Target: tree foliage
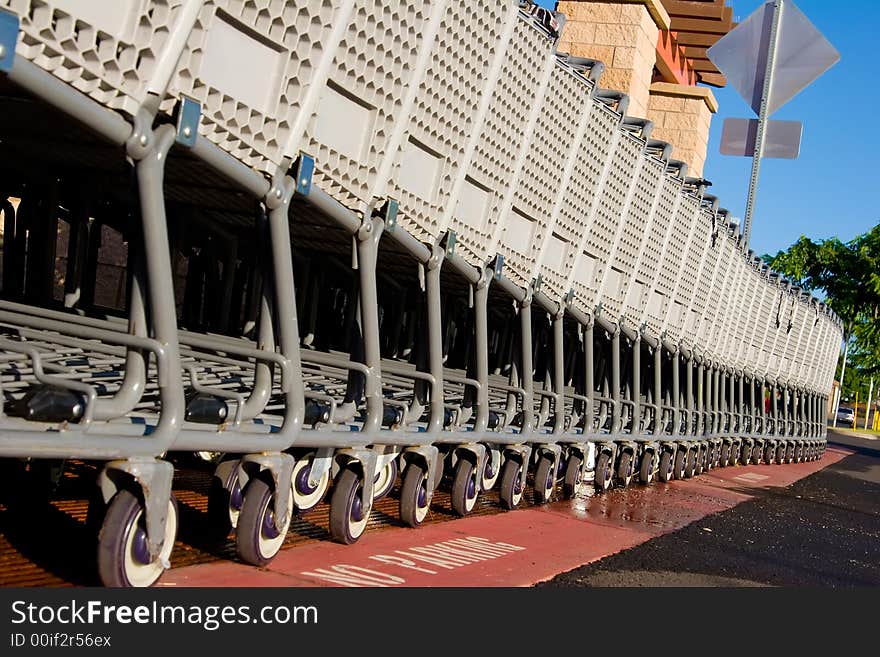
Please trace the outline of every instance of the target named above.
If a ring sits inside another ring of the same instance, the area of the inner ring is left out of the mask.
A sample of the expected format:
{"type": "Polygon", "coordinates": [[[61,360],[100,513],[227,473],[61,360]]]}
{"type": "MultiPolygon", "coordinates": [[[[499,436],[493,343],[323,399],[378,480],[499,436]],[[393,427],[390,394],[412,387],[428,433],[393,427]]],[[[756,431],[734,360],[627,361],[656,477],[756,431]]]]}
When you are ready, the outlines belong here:
{"type": "Polygon", "coordinates": [[[816,242],[804,236],[787,249],[765,259],[773,269],[785,275],[798,285],[820,296],[837,314],[843,322],[846,340],[850,341],[850,358],[844,389],[859,385],[863,377],[880,373],[880,223],[865,233],[846,243],[834,238],[816,242]],[[851,378],[849,368],[853,369],[851,378]]]}

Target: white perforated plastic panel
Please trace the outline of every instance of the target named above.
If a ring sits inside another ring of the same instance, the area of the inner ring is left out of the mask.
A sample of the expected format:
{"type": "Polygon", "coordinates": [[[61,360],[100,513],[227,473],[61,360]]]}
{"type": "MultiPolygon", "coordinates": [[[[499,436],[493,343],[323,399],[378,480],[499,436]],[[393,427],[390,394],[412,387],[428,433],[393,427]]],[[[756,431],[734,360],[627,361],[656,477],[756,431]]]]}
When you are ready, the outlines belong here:
{"type": "Polygon", "coordinates": [[[744,344],[744,351],[745,367],[752,370],[757,366],[757,351],[760,343],[758,341],[762,332],[764,323],[766,319],[763,315],[764,300],[769,294],[765,281],[758,270],[752,265],[750,271],[751,284],[756,290],[755,296],[749,308],[747,319],[746,337],[744,344]]]}
{"type": "MultiPolygon", "coordinates": [[[[644,148],[645,143],[624,133],[619,141],[610,172],[599,201],[598,213],[592,228],[588,234],[587,243],[590,252],[600,255],[603,267],[602,275],[606,281],[604,289],[598,290],[594,299],[597,305],[601,305],[606,313],[615,320],[619,317],[622,305],[623,284],[615,284],[617,277],[603,271],[609,266],[613,268],[618,265],[609,262],[621,222],[627,221],[625,214],[627,197],[631,186],[637,183],[637,170],[644,148]]],[[[618,269],[619,273],[623,274],[624,270],[618,269]]]]}
{"type": "MultiPolygon", "coordinates": [[[[453,183],[460,170],[469,138],[475,129],[480,102],[484,94],[493,92],[487,86],[492,62],[511,3],[506,0],[489,0],[480,3],[448,2],[426,72],[420,83],[417,98],[409,118],[408,139],[397,158],[386,192],[400,203],[399,224],[412,234],[425,242],[432,242],[439,238],[440,224],[450,199],[453,183]]],[[[486,191],[470,180],[457,198],[456,214],[480,230],[486,230],[490,203],[486,191]]]]}
{"type": "Polygon", "coordinates": [[[673,301],[683,306],[684,312],[671,313],[666,329],[668,335],[677,340],[687,337],[691,339],[695,325],[690,316],[697,283],[706,265],[711,248],[711,239],[712,223],[699,208],[699,200],[690,195],[686,195],[681,203],[679,218],[684,214],[687,218],[691,240],[683,242],[684,246],[679,255],[679,264],[676,274],[676,281],[670,286],[673,290],[673,301]]]}
{"type": "Polygon", "coordinates": [[[721,317],[722,329],[715,337],[717,347],[727,363],[734,367],[739,367],[739,363],[736,358],[738,346],[741,338],[740,321],[743,305],[743,285],[746,274],[744,268],[744,263],[741,252],[737,248],[733,257],[733,277],[736,282],[729,301],[727,308],[721,317]]]}
{"type": "Polygon", "coordinates": [[[647,241],[653,233],[661,195],[665,169],[665,164],[652,157],[645,156],[645,161],[634,192],[630,208],[615,257],[615,264],[626,272],[627,281],[620,314],[636,325],[640,325],[643,307],[647,302],[644,287],[648,278],[642,264],[647,241]],[[636,278],[642,278],[641,287],[635,292],[628,288],[636,288],[636,278]]]}
{"type": "Polygon", "coordinates": [[[763,283],[767,289],[767,293],[763,299],[763,305],[760,322],[760,329],[757,336],[758,357],[756,365],[759,371],[763,371],[766,367],[766,358],[764,354],[771,344],[777,332],[776,321],[776,315],[780,297],[778,286],[772,283],[764,276],[763,283]]]}
{"type": "Polygon", "coordinates": [[[555,43],[534,25],[530,18],[521,18],[517,23],[513,38],[508,45],[500,77],[494,89],[488,113],[480,130],[481,134],[468,169],[468,176],[479,185],[490,192],[489,210],[483,227],[474,223],[471,217],[454,215],[450,227],[459,235],[458,248],[462,256],[475,264],[483,264],[496,254],[490,252],[498,223],[508,218],[500,216],[504,199],[509,186],[517,177],[517,155],[522,144],[528,137],[526,130],[531,111],[536,102],[540,102],[541,75],[548,58],[555,52],[555,43]]]}
{"type": "MultiPolygon", "coordinates": [[[[271,175],[286,158],[294,158],[301,147],[301,134],[291,134],[298,120],[301,126],[316,109],[329,123],[349,126],[351,130],[339,130],[340,148],[352,156],[364,156],[375,117],[374,106],[339,86],[325,87],[325,79],[317,73],[333,56],[337,44],[332,35],[339,35],[351,10],[351,0],[324,0],[320,2],[267,0],[209,0],[204,4],[180,60],[171,88],[172,96],[186,95],[202,103],[200,135],[246,164],[271,175]]],[[[318,130],[329,131],[325,123],[318,130]]]]}
{"type": "Polygon", "coordinates": [[[611,149],[620,117],[599,102],[595,100],[592,114],[573,173],[569,188],[562,205],[556,228],[557,233],[572,244],[582,247],[574,249],[575,264],[571,282],[575,295],[582,307],[589,307],[595,295],[601,273],[598,260],[599,253],[593,251],[589,245],[589,234],[594,228],[591,224],[590,210],[597,196],[603,168],[609,156],[613,156],[611,149]]]}
{"type": "MultiPolygon", "coordinates": [[[[678,210],[677,205],[681,200],[681,183],[675,178],[664,174],[661,181],[662,188],[651,229],[646,235],[643,245],[643,252],[637,271],[637,276],[651,284],[651,298],[663,299],[662,303],[655,304],[649,303],[644,320],[654,332],[659,332],[665,315],[666,302],[672,289],[660,287],[660,277],[663,270],[677,270],[678,260],[672,257],[674,225],[678,220],[678,210]]],[[[636,312],[640,309],[631,302],[630,306],[636,312]]],[[[676,244],[676,250],[680,252],[682,245],[676,244]]]]}
{"type": "Polygon", "coordinates": [[[653,157],[645,157],[645,162],[637,181],[629,211],[623,229],[620,243],[617,250],[615,264],[630,275],[637,273],[635,269],[642,243],[648,234],[649,222],[652,222],[651,212],[665,166],[653,157]]]}
{"type": "MultiPolygon", "coordinates": [[[[403,104],[410,85],[418,85],[426,72],[418,67],[421,50],[433,51],[435,40],[426,37],[432,12],[442,0],[423,0],[404,3],[390,3],[379,0],[357,0],[352,18],[335,52],[327,84],[312,122],[307,130],[304,150],[315,157],[316,167],[314,180],[317,185],[344,205],[354,208],[369,203],[379,169],[390,148],[395,148],[394,157],[406,142],[393,145],[390,141],[397,123],[409,124],[411,118],[403,104]]],[[[438,155],[428,147],[421,155],[423,163],[438,155]]],[[[417,139],[414,148],[427,145],[417,139]]]]}
{"type": "Polygon", "coordinates": [[[698,341],[702,344],[706,344],[717,353],[717,341],[714,339],[723,328],[723,315],[729,312],[730,304],[733,298],[733,289],[736,283],[734,276],[734,247],[721,228],[716,239],[716,245],[718,253],[718,259],[710,281],[706,297],[701,300],[704,308],[701,312],[703,319],[699,331],[698,341]]]}
{"type": "Polygon", "coordinates": [[[744,285],[745,289],[744,300],[745,305],[738,323],[740,327],[740,344],[738,348],[738,356],[741,367],[748,369],[753,368],[752,355],[752,344],[757,325],[761,297],[764,293],[764,288],[757,272],[750,262],[744,261],[743,265],[746,269],[744,285]]]}
{"type": "Polygon", "coordinates": [[[775,375],[776,367],[774,358],[777,358],[778,349],[785,334],[785,313],[787,309],[786,304],[787,300],[783,289],[777,284],[775,288],[773,307],[773,313],[770,318],[766,339],[764,345],[765,359],[762,364],[767,371],[769,376],[775,375]]]}
{"type": "MultiPolygon", "coordinates": [[[[501,241],[506,248],[501,252],[505,259],[505,269],[513,280],[528,285],[540,247],[546,237],[559,186],[566,183],[562,178],[570,149],[575,140],[577,129],[589,98],[590,88],[584,80],[572,74],[568,68],[558,63],[554,67],[548,90],[544,96],[535,131],[514,198],[514,205],[536,219],[536,231],[523,250],[513,248],[512,223],[504,225],[501,241]]],[[[547,289],[556,296],[562,296],[563,276],[572,265],[567,259],[560,261],[548,260],[547,289]]],[[[567,256],[571,249],[557,243],[555,251],[561,251],[567,256]]],[[[566,241],[558,233],[557,241],[566,241]]]]}
{"type": "Polygon", "coordinates": [[[18,15],[20,20],[20,32],[16,53],[106,106],[133,115],[147,95],[147,85],[168,42],[170,32],[179,14],[183,0],[117,0],[102,2],[91,0],[0,0],[0,6],[18,15]]]}
{"type": "Polygon", "coordinates": [[[740,288],[742,271],[739,266],[740,258],[740,252],[731,238],[725,238],[723,249],[729,253],[728,257],[729,263],[725,271],[724,282],[720,287],[720,299],[713,315],[711,323],[706,333],[706,340],[712,350],[728,364],[733,365],[732,358],[736,338],[735,334],[734,319],[739,311],[740,288]]]}
{"type": "MultiPolygon", "coordinates": [[[[724,254],[722,248],[722,235],[716,235],[713,246],[712,232],[707,230],[707,238],[704,244],[704,259],[708,261],[700,268],[691,299],[690,303],[692,312],[697,316],[697,321],[691,324],[685,328],[685,335],[692,342],[696,341],[701,327],[719,270],[722,265],[724,254]]],[[[715,221],[712,212],[703,209],[700,225],[715,226],[715,221]]]]}

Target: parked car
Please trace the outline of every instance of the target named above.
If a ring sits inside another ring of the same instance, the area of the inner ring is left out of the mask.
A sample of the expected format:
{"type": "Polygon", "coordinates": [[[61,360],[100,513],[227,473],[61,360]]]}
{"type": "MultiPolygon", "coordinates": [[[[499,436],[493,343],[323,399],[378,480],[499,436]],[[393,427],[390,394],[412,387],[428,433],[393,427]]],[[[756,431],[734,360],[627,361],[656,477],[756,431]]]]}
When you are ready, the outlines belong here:
{"type": "Polygon", "coordinates": [[[839,407],[836,417],[838,425],[842,425],[849,426],[850,428],[854,427],[855,421],[855,414],[853,408],[839,407]]]}

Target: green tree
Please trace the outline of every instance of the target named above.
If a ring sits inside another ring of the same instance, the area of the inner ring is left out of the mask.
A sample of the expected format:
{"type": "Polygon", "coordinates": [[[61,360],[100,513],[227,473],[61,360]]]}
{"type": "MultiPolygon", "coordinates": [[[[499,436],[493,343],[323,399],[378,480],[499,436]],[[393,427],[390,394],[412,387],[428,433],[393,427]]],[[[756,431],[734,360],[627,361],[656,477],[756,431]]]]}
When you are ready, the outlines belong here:
{"type": "Polygon", "coordinates": [[[765,259],[773,269],[787,276],[796,284],[817,294],[836,312],[843,322],[844,338],[850,345],[850,357],[843,388],[843,396],[855,391],[865,378],[880,373],[880,223],[847,243],[834,238],[816,242],[804,236],[787,249],[765,259]]]}

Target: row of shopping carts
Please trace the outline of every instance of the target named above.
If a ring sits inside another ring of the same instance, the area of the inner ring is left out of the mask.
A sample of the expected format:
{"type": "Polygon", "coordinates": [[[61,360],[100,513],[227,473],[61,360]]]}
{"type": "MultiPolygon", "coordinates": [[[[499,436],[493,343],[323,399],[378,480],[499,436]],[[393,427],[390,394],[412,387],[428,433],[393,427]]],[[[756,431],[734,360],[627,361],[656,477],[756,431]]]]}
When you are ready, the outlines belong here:
{"type": "Polygon", "coordinates": [[[455,512],[467,515],[481,492],[497,486],[503,507],[517,507],[531,474],[537,502],[572,494],[592,474],[597,488],[685,476],[722,464],[819,458],[824,445],[824,410],[841,338],[840,321],[827,307],[777,274],[745,247],[729,216],[665,143],[651,139],[651,121],[627,116],[627,95],[599,87],[604,65],[556,52],[563,16],[514,1],[380,0],[0,0],[0,159],[4,229],[0,331],[0,457],[36,460],[82,459],[103,462],[89,514],[99,526],[98,569],[106,585],[151,585],[167,567],[178,523],[169,453],[198,453],[214,465],[209,513],[218,536],[233,531],[241,559],[262,566],[278,553],[294,513],[305,513],[330,496],[330,535],[347,544],[362,536],[374,500],[398,489],[401,521],[415,527],[426,518],[434,489],[448,484],[455,512]],[[103,294],[102,261],[112,244],[124,245],[124,297],[103,294]]]}

